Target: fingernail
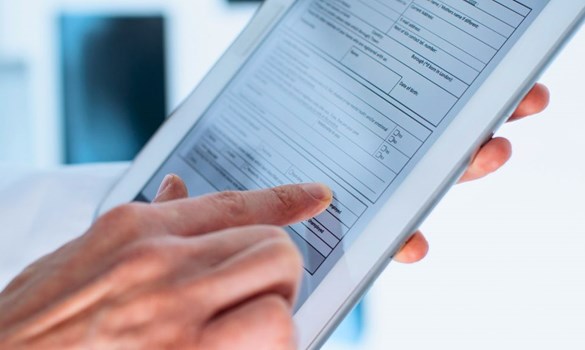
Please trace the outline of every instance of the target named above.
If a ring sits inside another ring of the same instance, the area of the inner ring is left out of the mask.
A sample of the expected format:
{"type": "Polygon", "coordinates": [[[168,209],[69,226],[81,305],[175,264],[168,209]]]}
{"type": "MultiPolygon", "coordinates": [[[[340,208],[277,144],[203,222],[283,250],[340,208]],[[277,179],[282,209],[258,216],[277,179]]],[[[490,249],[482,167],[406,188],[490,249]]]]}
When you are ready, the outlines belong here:
{"type": "Polygon", "coordinates": [[[157,195],[162,193],[168,189],[171,185],[173,180],[174,175],[170,174],[169,174],[167,175],[166,175],[161,183],[157,192],[157,195]]]}
{"type": "Polygon", "coordinates": [[[330,189],[325,185],[318,183],[310,183],[306,184],[302,184],[301,186],[304,191],[314,198],[320,201],[329,201],[332,197],[332,193],[330,189]]]}

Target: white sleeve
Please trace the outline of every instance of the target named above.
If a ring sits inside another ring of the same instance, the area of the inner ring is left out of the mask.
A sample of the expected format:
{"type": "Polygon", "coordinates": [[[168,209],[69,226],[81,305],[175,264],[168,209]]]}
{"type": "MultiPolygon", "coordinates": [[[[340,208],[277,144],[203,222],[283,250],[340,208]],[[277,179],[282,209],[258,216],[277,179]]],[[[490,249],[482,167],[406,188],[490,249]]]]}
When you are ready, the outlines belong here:
{"type": "Polygon", "coordinates": [[[84,166],[75,166],[43,171],[16,168],[0,164],[0,289],[4,286],[20,271],[30,263],[83,233],[92,222],[97,205],[118,178],[128,167],[128,163],[115,163],[84,166]]]}

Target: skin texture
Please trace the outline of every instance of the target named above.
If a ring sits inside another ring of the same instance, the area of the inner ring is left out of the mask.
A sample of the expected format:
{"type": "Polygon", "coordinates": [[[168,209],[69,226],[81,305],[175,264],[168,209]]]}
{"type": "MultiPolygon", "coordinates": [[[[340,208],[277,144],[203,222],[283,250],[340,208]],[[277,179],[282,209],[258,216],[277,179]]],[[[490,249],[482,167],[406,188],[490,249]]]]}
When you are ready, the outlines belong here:
{"type": "Polygon", "coordinates": [[[290,238],[280,227],[318,214],[329,205],[332,195],[328,188],[319,184],[288,186],[253,192],[227,192],[191,199],[184,199],[187,193],[181,180],[171,174],[165,180],[154,204],[127,204],[110,211],[102,217],[82,236],[36,262],[10,283],[0,296],[0,349],[37,348],[47,349],[88,348],[109,348],[132,349],[153,348],[232,349],[235,343],[242,349],[293,349],[294,341],[291,308],[296,296],[302,265],[301,258],[290,238]]]}
{"type": "MultiPolygon", "coordinates": [[[[327,209],[332,197],[330,190],[322,184],[291,185],[261,191],[220,193],[189,199],[185,183],[175,175],[169,175],[164,180],[153,204],[127,204],[114,209],[98,219],[86,233],[29,266],[0,293],[0,349],[40,348],[45,349],[133,349],[140,348],[205,349],[294,349],[295,341],[291,312],[300,280],[303,262],[294,245],[280,227],[312,217],[327,209]]],[[[511,157],[511,146],[507,139],[494,138],[481,147],[460,182],[478,179],[500,168],[511,157]]],[[[517,120],[545,109],[549,98],[545,87],[536,85],[510,119],[517,120]]],[[[409,263],[422,259],[428,251],[428,244],[421,232],[416,232],[397,255],[396,260],[409,263]]]]}

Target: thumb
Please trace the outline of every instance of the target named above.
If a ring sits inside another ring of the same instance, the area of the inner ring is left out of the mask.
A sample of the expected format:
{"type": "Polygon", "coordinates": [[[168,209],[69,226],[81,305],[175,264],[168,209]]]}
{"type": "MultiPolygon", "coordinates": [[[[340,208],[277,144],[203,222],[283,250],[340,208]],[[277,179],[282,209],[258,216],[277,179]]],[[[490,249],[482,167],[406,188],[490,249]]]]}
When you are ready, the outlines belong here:
{"type": "Polygon", "coordinates": [[[183,180],[178,176],[174,174],[167,174],[163,180],[153,201],[153,203],[159,203],[166,202],[179,199],[188,198],[188,191],[186,186],[183,180]]]}

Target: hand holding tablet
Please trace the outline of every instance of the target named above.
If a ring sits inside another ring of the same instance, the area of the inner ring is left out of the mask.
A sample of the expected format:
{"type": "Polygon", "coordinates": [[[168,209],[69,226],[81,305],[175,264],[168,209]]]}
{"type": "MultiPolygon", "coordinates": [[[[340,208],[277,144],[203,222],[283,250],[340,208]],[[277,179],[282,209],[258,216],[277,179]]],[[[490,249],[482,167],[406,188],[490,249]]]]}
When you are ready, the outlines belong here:
{"type": "MultiPolygon", "coordinates": [[[[483,145],[482,145],[462,176],[459,180],[459,183],[476,180],[481,178],[497,170],[507,162],[510,158],[512,149],[510,141],[504,138],[499,137],[491,139],[483,145]]],[[[508,122],[515,121],[542,112],[548,104],[549,100],[549,94],[548,90],[544,85],[536,84],[525,97],[519,105],[517,109],[512,115],[508,122]]],[[[412,263],[421,260],[426,254],[428,250],[428,243],[420,231],[416,231],[401,249],[393,258],[397,261],[404,263],[412,263]]]]}

